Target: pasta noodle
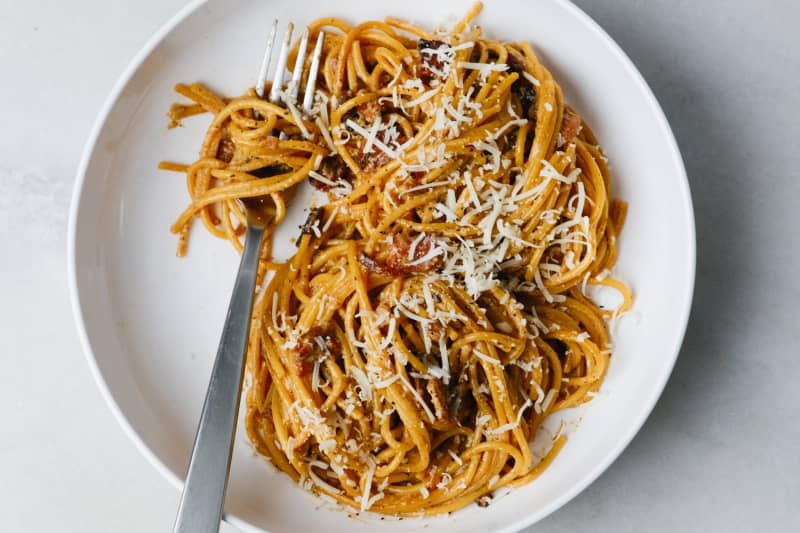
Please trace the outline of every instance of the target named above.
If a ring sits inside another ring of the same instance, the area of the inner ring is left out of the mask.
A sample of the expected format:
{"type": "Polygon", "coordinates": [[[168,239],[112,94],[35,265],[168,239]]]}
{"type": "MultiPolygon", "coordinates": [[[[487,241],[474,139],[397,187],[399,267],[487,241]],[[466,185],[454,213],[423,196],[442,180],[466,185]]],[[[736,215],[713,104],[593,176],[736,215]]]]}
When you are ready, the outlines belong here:
{"type": "Polygon", "coordinates": [[[499,487],[525,485],[539,475],[561,449],[565,436],[558,437],[545,457],[535,457],[529,446],[547,416],[588,401],[603,382],[612,352],[606,321],[629,308],[632,294],[624,284],[607,276],[617,257],[617,238],[625,220],[626,204],[612,197],[608,165],[590,128],[563,100],[561,89],[528,44],[487,39],[473,22],[481,7],[479,3],[451,30],[430,31],[392,18],[353,25],[327,17],[308,26],[312,40],[325,30],[319,85],[311,114],[261,100],[252,89],[240,97],[222,98],[199,84],[175,86],[192,103],[174,105],[169,112],[172,127],[188,116],[204,112],[214,115],[195,163],[162,163],[160,168],[185,172],[191,203],[173,225],[183,256],[194,219],[241,251],[246,218],[240,198],[269,197],[275,216],[265,235],[247,358],[246,422],[248,435],[259,452],[299,484],[357,510],[400,515],[445,513],[486,498],[499,487]],[[291,259],[282,263],[271,259],[273,230],[283,222],[294,186],[304,180],[326,193],[327,204],[311,209],[291,259]],[[617,311],[602,309],[585,294],[586,284],[603,284],[623,293],[624,305],[617,311]]]}

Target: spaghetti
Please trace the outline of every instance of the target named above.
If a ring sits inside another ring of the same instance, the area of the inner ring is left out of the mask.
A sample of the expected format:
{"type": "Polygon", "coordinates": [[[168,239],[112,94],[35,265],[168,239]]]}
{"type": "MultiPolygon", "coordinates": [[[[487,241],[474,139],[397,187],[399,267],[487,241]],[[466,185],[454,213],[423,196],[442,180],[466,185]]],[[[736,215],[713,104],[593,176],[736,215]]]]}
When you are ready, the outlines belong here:
{"type": "Polygon", "coordinates": [[[162,163],[161,168],[185,172],[191,203],[171,229],[180,236],[179,255],[184,255],[192,222],[198,217],[210,232],[241,250],[246,217],[238,199],[265,196],[274,207],[274,219],[264,239],[259,294],[253,313],[247,365],[246,429],[257,450],[299,484],[357,510],[400,515],[445,513],[484,499],[497,488],[530,483],[551,462],[565,441],[559,436],[544,457],[535,456],[529,445],[549,414],[587,402],[603,381],[611,354],[607,321],[613,315],[585,295],[586,285],[602,283],[621,292],[625,300],[613,316],[630,308],[631,294],[625,285],[607,276],[616,259],[618,235],[625,221],[626,203],[613,199],[607,163],[590,128],[563,100],[561,89],[527,44],[488,40],[472,22],[480,9],[479,3],[450,31],[431,31],[391,18],[351,26],[338,18],[323,18],[308,26],[312,39],[325,29],[320,82],[312,112],[304,117],[292,103],[281,107],[258,98],[252,89],[239,98],[221,98],[199,84],[175,86],[192,104],[175,104],[169,112],[173,127],[186,117],[206,111],[214,115],[197,160],[190,165],[162,163]],[[271,259],[272,234],[284,218],[292,188],[303,180],[326,192],[328,203],[311,211],[292,258],[283,264],[271,259]]]}

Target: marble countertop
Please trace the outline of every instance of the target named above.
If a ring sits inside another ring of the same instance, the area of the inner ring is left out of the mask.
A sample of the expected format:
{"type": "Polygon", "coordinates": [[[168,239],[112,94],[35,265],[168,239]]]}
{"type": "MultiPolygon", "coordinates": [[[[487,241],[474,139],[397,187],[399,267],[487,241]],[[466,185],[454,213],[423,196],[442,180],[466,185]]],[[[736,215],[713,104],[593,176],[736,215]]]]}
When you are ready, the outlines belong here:
{"type": "MultiPolygon", "coordinates": [[[[787,0],[763,3],[740,0],[645,2],[638,0],[582,0],[577,2],[614,37],[643,73],[664,108],[681,147],[691,183],[697,220],[698,264],[694,309],[683,348],[666,391],[642,431],[609,470],[573,501],[529,530],[538,532],[775,531],[800,528],[795,506],[800,499],[800,391],[800,323],[796,309],[800,296],[797,209],[800,202],[800,36],[796,28],[800,5],[787,0]]],[[[0,350],[5,365],[0,375],[0,529],[11,532],[113,532],[168,531],[180,496],[137,451],[112,416],[93,381],[78,344],[67,291],[65,234],[68,206],[78,159],[94,118],[117,76],[150,34],[183,5],[184,0],[126,2],[118,0],[76,0],[72,2],[0,2],[0,104],[4,109],[0,140],[0,350]]]]}

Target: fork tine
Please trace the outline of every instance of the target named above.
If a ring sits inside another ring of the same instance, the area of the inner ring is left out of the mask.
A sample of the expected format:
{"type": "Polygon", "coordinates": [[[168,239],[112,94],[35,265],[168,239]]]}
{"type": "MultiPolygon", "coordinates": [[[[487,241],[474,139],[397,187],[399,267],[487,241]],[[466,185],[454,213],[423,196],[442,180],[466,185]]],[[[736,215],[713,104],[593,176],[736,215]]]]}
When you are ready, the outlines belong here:
{"type": "Polygon", "coordinates": [[[266,48],[257,80],[256,88],[256,92],[259,97],[263,98],[264,89],[273,47],[276,36],[278,23],[278,18],[273,21],[272,27],[267,42],[266,48]]]}
{"type": "Polygon", "coordinates": [[[279,103],[281,99],[280,94],[281,93],[286,66],[294,25],[289,22],[283,41],[274,74],[269,99],[272,103],[279,103]]]}
{"type": "Polygon", "coordinates": [[[310,112],[313,105],[315,88],[316,88],[316,81],[318,73],[320,60],[324,38],[324,32],[321,30],[318,36],[313,54],[306,86],[304,94],[303,109],[306,113],[310,112]]]}
{"type": "Polygon", "coordinates": [[[296,104],[306,55],[309,36],[309,32],[307,28],[304,32],[300,41],[294,68],[288,91],[291,101],[296,104]]]}

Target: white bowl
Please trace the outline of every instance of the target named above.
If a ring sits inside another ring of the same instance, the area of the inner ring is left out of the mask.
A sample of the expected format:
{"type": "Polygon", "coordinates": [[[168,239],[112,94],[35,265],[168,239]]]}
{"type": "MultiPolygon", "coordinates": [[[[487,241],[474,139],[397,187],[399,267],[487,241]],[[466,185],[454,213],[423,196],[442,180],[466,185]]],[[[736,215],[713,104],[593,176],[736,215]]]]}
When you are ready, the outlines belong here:
{"type": "MultiPolygon", "coordinates": [[[[227,2],[215,0],[190,4],[156,34],[125,70],[97,120],[80,165],[71,212],[69,260],[72,299],[80,336],[97,382],[118,420],[143,453],[177,488],[181,486],[238,260],[230,245],[207,236],[201,228],[193,234],[188,259],[175,258],[176,239],[167,229],[187,202],[182,176],[156,171],[158,160],[193,161],[207,120],[188,119],[184,128],[167,132],[165,112],[175,97],[171,89],[174,82],[199,80],[226,94],[238,94],[254,82],[271,18],[302,24],[320,16],[337,15],[353,21],[394,15],[429,25],[466,11],[471,0],[382,2],[340,0],[337,4],[280,0],[227,2]]],[[[226,519],[246,530],[356,532],[376,529],[442,531],[513,531],[537,521],[567,502],[599,475],[619,455],[644,422],[660,394],[676,359],[689,314],[695,267],[694,223],[687,181],[678,148],[658,103],[634,66],[614,42],[583,12],[563,0],[489,2],[478,20],[489,35],[509,40],[529,40],[561,84],[568,100],[591,124],[611,161],[615,194],[630,202],[628,221],[621,239],[617,272],[635,290],[635,308],[617,327],[615,352],[601,394],[589,405],[568,414],[570,437],[563,451],[539,479],[483,508],[472,506],[448,516],[422,520],[382,520],[370,515],[352,518],[304,492],[255,456],[242,431],[238,433],[226,506],[226,519]]]]}

